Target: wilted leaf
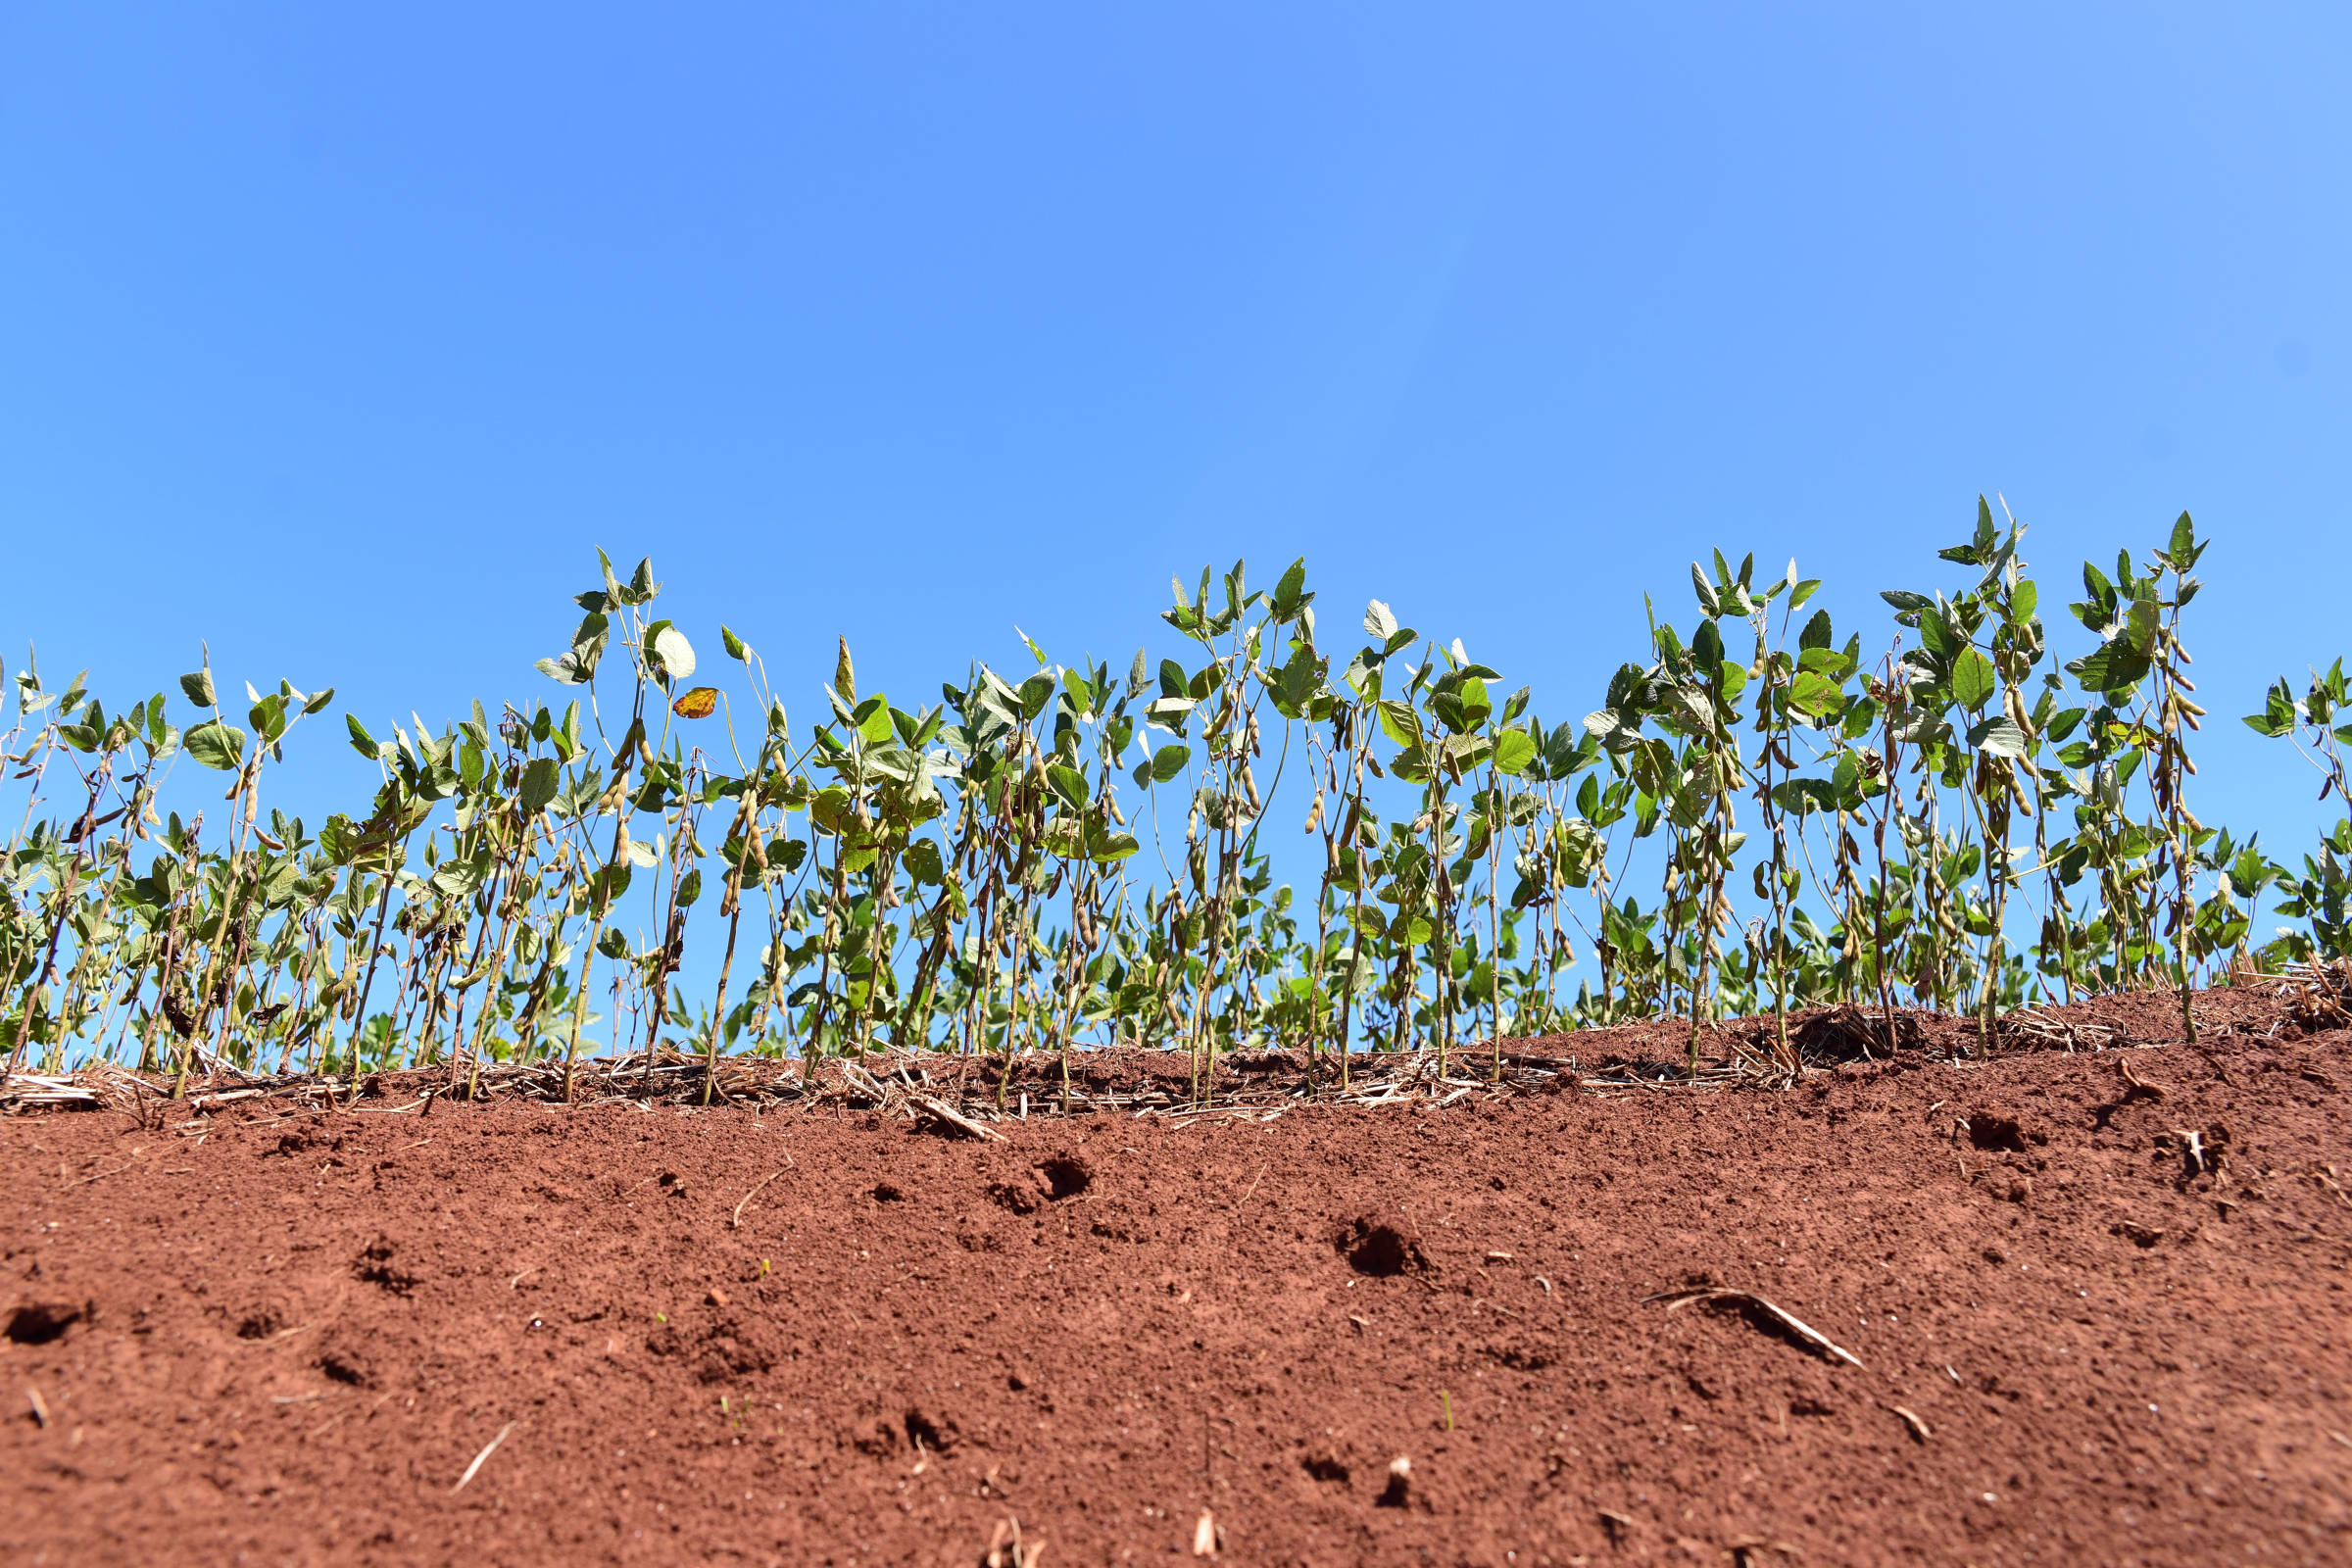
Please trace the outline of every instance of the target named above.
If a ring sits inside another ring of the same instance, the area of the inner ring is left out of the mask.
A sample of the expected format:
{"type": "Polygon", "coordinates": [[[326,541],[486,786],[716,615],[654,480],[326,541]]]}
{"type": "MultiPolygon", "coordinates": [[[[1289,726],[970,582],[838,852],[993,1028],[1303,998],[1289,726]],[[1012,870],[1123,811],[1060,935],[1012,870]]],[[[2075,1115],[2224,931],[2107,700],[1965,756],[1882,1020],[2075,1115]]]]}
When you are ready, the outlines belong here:
{"type": "Polygon", "coordinates": [[[850,650],[845,636],[839,639],[836,668],[834,676],[833,689],[844,703],[855,705],[857,701],[856,675],[850,650]]]}
{"type": "Polygon", "coordinates": [[[653,632],[652,651],[661,671],[672,681],[682,681],[691,677],[697,665],[696,656],[688,639],[673,625],[663,622],[653,632]]]}

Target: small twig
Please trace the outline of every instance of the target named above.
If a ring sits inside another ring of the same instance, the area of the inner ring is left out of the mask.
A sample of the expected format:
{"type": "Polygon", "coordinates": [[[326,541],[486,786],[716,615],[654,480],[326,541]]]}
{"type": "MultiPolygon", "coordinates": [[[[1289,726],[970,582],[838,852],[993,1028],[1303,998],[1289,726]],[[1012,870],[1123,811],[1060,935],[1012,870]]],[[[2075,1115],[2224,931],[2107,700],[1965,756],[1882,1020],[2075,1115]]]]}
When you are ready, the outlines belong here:
{"type": "Polygon", "coordinates": [[[755,1185],[734,1207],[730,1222],[730,1229],[740,1229],[742,1211],[754,1196],[783,1173],[783,1167],[780,1167],[755,1185]]]}
{"type": "Polygon", "coordinates": [[[1253,1195],[1255,1189],[1268,1167],[1265,1162],[1261,1162],[1260,1167],[1234,1205],[1237,1209],[1253,1195]]]}
{"type": "Polygon", "coordinates": [[[482,1450],[477,1454],[452,1489],[453,1494],[462,1490],[473,1478],[490,1455],[506,1439],[514,1429],[514,1422],[508,1422],[482,1450]]]}
{"type": "Polygon", "coordinates": [[[915,1102],[929,1114],[967,1136],[984,1141],[1009,1142],[1003,1135],[965,1116],[936,1098],[914,1095],[915,1102]]]}
{"type": "Polygon", "coordinates": [[[1695,1301],[1731,1301],[1754,1307],[1824,1354],[1863,1370],[1863,1364],[1855,1356],[1767,1298],[1749,1292],[1716,1287],[1656,1294],[1643,1298],[1645,1302],[1666,1301],[1670,1312],[1695,1301]]]}
{"type": "Polygon", "coordinates": [[[44,1429],[50,1424],[51,1418],[50,1412],[45,1400],[37,1389],[27,1387],[26,1395],[31,1413],[37,1425],[44,1429]]]}
{"type": "Polygon", "coordinates": [[[2128,1055],[2118,1055],[2117,1062],[2120,1076],[2127,1086],[2127,1093],[2136,1093],[2157,1101],[2163,1101],[2169,1093],[2168,1086],[2142,1079],[2134,1072],[2128,1055]]]}
{"type": "Polygon", "coordinates": [[[1916,1441],[1925,1444],[1931,1435],[1928,1425],[1920,1416],[1908,1408],[1897,1404],[1889,1404],[1886,1407],[1903,1420],[1916,1441]]]}

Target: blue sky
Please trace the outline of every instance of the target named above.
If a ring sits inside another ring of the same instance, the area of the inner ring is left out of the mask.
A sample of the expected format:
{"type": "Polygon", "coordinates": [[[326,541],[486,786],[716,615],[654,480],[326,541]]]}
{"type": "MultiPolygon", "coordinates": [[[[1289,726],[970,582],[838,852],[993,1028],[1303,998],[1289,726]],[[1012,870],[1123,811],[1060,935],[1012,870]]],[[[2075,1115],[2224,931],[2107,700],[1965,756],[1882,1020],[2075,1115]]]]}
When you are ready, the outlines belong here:
{"type": "MultiPolygon", "coordinates": [[[[975,657],[1017,663],[1016,621],[1058,658],[1161,650],[1168,574],[1246,556],[1265,582],[1301,553],[1340,626],[1373,594],[1534,688],[1548,718],[1596,707],[1609,668],[1642,653],[1642,591],[1688,620],[1687,563],[1714,546],[1828,578],[1824,602],[1879,642],[1878,588],[1944,583],[1932,553],[1966,534],[1980,489],[2008,497],[2052,602],[2090,556],[2155,543],[2183,507],[2215,537],[2190,635],[2218,724],[2192,805],[2287,848],[2316,821],[2312,778],[2235,724],[2273,675],[2345,652],[2352,484],[2352,24],[2333,7],[116,7],[17,10],[0,53],[0,525],[10,571],[0,656],[92,675],[117,702],[171,684],[207,637],[223,679],[330,684],[368,721],[555,694],[529,667],[563,644],[598,546],[654,559],[672,612],[712,658],[720,617],[751,638],[810,717],[837,633],[851,637],[865,686],[922,698],[975,657]]],[[[344,804],[371,770],[319,728],[289,774],[295,794],[344,804]]]]}

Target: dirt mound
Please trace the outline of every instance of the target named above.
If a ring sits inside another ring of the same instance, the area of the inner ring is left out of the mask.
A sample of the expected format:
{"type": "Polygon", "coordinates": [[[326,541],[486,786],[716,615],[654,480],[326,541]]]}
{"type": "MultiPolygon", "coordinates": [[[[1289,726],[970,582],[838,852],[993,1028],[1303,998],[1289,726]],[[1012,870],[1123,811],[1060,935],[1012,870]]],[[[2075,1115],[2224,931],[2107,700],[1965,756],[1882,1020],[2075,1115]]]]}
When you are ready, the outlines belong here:
{"type": "MultiPolygon", "coordinates": [[[[2211,996],[2199,1045],[2166,1045],[2164,997],[2050,1011],[2032,1053],[1953,1062],[1974,1021],[1923,1019],[1919,1044],[1809,1074],[1785,1093],[1560,1075],[1557,1093],[1429,1095],[1376,1109],[1269,1101],[1203,1117],[1010,1115],[970,1141],[833,1100],[697,1112],[507,1103],[316,1110],[259,1099],[164,1121],[95,1111],[0,1118],[0,1548],[7,1562],[981,1563],[1119,1563],[1214,1549],[1236,1562],[1448,1564],[2342,1561],[2352,1554],[2351,1040],[2255,996],[2211,996]]],[[[1568,1040],[1525,1054],[1595,1063],[1594,1042],[1568,1040]]],[[[1667,1064],[1688,1036],[1656,1025],[1667,1064]]]]}

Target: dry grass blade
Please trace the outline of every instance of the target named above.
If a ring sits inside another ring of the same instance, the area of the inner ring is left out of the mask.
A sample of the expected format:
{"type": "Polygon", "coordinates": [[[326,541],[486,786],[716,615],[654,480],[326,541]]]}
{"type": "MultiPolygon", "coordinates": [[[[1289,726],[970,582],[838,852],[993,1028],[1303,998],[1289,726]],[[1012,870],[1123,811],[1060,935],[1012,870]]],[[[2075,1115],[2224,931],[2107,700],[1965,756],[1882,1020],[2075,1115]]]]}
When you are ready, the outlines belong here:
{"type": "Polygon", "coordinates": [[[1768,1299],[1751,1292],[1710,1287],[1656,1294],[1643,1298],[1646,1302],[1666,1301],[1670,1312],[1694,1302],[1726,1302],[1752,1308],[1826,1356],[1864,1369],[1856,1356],[1768,1299]]]}
{"type": "Polygon", "coordinates": [[[1043,1554],[1044,1544],[1042,1540],[1024,1543],[1018,1518],[1009,1516],[998,1521],[983,1558],[984,1568],[1035,1568],[1043,1554]]]}
{"type": "Polygon", "coordinates": [[[740,1229],[743,1209],[758,1193],[783,1173],[784,1167],[780,1167],[755,1185],[734,1207],[730,1221],[730,1229],[740,1229]]]}
{"type": "Polygon", "coordinates": [[[2105,1026],[2055,1016],[2042,1006],[2034,1005],[2016,1009],[1999,1019],[2000,1041],[2011,1049],[2106,1050],[2115,1043],[2115,1030],[2105,1026]]]}
{"type": "Polygon", "coordinates": [[[489,1457],[503,1443],[512,1432],[515,1424],[509,1421],[475,1456],[452,1489],[453,1494],[463,1490],[475,1476],[489,1457]]]}
{"type": "Polygon", "coordinates": [[[1191,1549],[1192,1556],[1200,1557],[1212,1557],[1218,1554],[1217,1532],[1211,1512],[1204,1509],[1197,1520],[1191,1549]]]}

